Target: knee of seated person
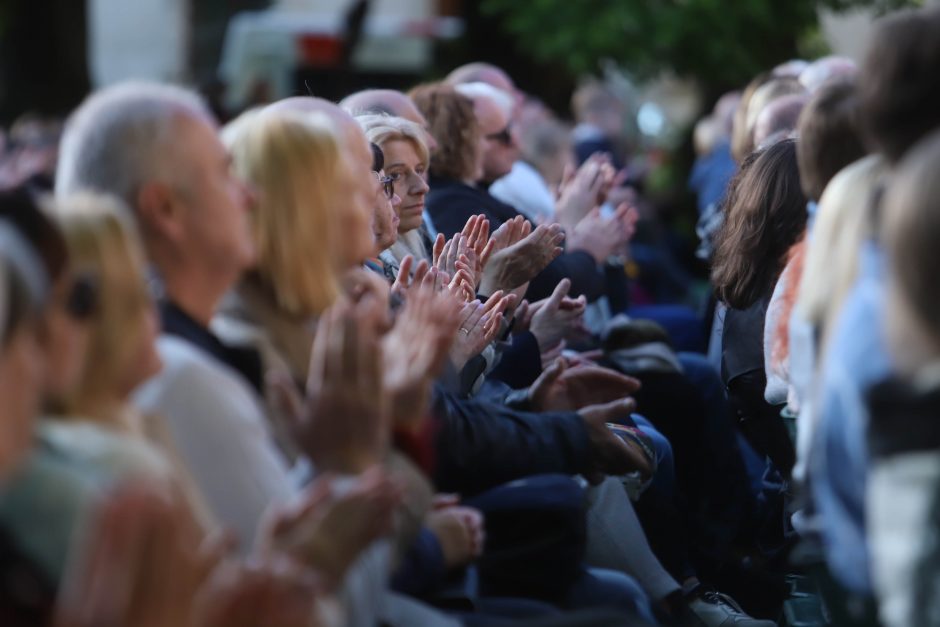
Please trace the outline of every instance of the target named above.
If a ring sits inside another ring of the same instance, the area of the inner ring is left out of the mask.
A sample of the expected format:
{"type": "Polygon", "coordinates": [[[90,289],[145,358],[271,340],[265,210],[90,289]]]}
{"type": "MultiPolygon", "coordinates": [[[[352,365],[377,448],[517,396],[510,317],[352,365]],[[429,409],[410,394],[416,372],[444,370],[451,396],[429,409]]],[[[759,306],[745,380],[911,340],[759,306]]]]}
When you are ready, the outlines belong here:
{"type": "Polygon", "coordinates": [[[652,443],[652,447],[655,453],[658,467],[665,463],[671,463],[673,456],[672,446],[668,439],[654,427],[652,423],[642,415],[634,414],[632,418],[642,432],[648,436],[652,443]]]}

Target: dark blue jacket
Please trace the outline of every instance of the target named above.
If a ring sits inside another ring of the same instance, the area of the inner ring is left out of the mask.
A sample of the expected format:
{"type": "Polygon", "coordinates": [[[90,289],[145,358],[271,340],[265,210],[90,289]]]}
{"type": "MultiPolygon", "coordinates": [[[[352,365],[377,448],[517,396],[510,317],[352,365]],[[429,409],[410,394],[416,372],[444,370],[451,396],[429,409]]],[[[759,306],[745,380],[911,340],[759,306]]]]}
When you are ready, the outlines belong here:
{"type": "Polygon", "coordinates": [[[581,417],[574,413],[530,413],[517,411],[500,404],[478,400],[466,400],[438,385],[434,389],[432,411],[436,421],[434,483],[439,491],[459,493],[466,497],[523,477],[539,474],[555,473],[569,475],[585,473],[590,469],[589,437],[581,417]]]}

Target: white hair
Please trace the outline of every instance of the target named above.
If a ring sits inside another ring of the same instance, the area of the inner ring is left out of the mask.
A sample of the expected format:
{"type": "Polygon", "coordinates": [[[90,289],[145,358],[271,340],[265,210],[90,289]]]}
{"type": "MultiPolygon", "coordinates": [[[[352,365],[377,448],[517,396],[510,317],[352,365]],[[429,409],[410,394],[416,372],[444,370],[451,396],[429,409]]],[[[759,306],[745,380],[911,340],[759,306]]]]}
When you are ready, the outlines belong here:
{"type": "Polygon", "coordinates": [[[828,83],[834,80],[854,78],[858,72],[857,64],[850,58],[832,55],[820,58],[809,64],[798,76],[799,82],[811,93],[815,92],[828,83]]]}
{"type": "Polygon", "coordinates": [[[181,115],[212,118],[203,101],[195,94],[182,88],[152,83],[128,82],[101,90],[89,96],[68,120],[61,140],[55,187],[56,196],[61,196],[84,190],[113,194],[133,208],[136,204],[136,194],[142,182],[155,178],[168,178],[186,171],[173,161],[174,127],[181,115]]]}
{"type": "Polygon", "coordinates": [[[514,106],[514,99],[510,94],[503,90],[486,83],[480,82],[473,82],[455,85],[454,88],[457,92],[473,100],[480,98],[486,98],[493,102],[503,113],[508,118],[512,118],[514,106]]]}

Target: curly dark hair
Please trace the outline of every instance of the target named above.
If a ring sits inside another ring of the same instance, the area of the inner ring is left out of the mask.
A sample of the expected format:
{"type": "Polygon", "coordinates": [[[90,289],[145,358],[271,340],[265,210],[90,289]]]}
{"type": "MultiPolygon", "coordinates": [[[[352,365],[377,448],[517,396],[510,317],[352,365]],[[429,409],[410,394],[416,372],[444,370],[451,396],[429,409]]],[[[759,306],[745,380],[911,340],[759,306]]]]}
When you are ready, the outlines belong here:
{"type": "Polygon", "coordinates": [[[718,233],[711,277],[718,298],[734,309],[745,309],[761,299],[770,295],[785,264],[787,252],[804,231],[807,217],[806,206],[807,200],[801,188],[796,153],[796,140],[788,139],[748,155],[730,186],[724,209],[724,222],[718,233]]]}
{"type": "Polygon", "coordinates": [[[457,92],[453,87],[440,83],[417,86],[409,94],[415,104],[428,121],[430,134],[438,141],[438,149],[431,157],[430,172],[437,177],[461,180],[473,178],[476,172],[476,161],[478,156],[479,130],[472,100],[457,92]]]}

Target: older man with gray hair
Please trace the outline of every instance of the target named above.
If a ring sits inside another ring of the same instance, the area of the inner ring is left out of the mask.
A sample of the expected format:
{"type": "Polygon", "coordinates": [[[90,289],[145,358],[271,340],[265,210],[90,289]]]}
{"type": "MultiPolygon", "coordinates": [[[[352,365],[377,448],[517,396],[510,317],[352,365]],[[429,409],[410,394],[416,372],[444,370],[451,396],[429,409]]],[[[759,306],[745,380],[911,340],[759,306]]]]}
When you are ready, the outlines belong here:
{"type": "MultiPolygon", "coordinates": [[[[62,141],[56,188],[57,196],[88,188],[120,197],[132,211],[161,292],[160,306],[163,328],[158,344],[164,370],[136,392],[134,401],[144,414],[162,416],[168,432],[168,443],[194,481],[216,522],[237,532],[243,552],[250,548],[270,507],[299,499],[310,472],[310,463],[291,468],[272,436],[261,398],[263,379],[260,357],[254,350],[225,344],[208,327],[220,300],[255,261],[256,254],[249,226],[250,190],[232,174],[229,157],[219,138],[217,124],[202,102],[193,94],[177,87],[129,82],[89,96],[69,121],[62,141]]],[[[384,601],[389,556],[387,543],[377,542],[367,548],[340,581],[348,625],[374,626],[384,601]]]]}

